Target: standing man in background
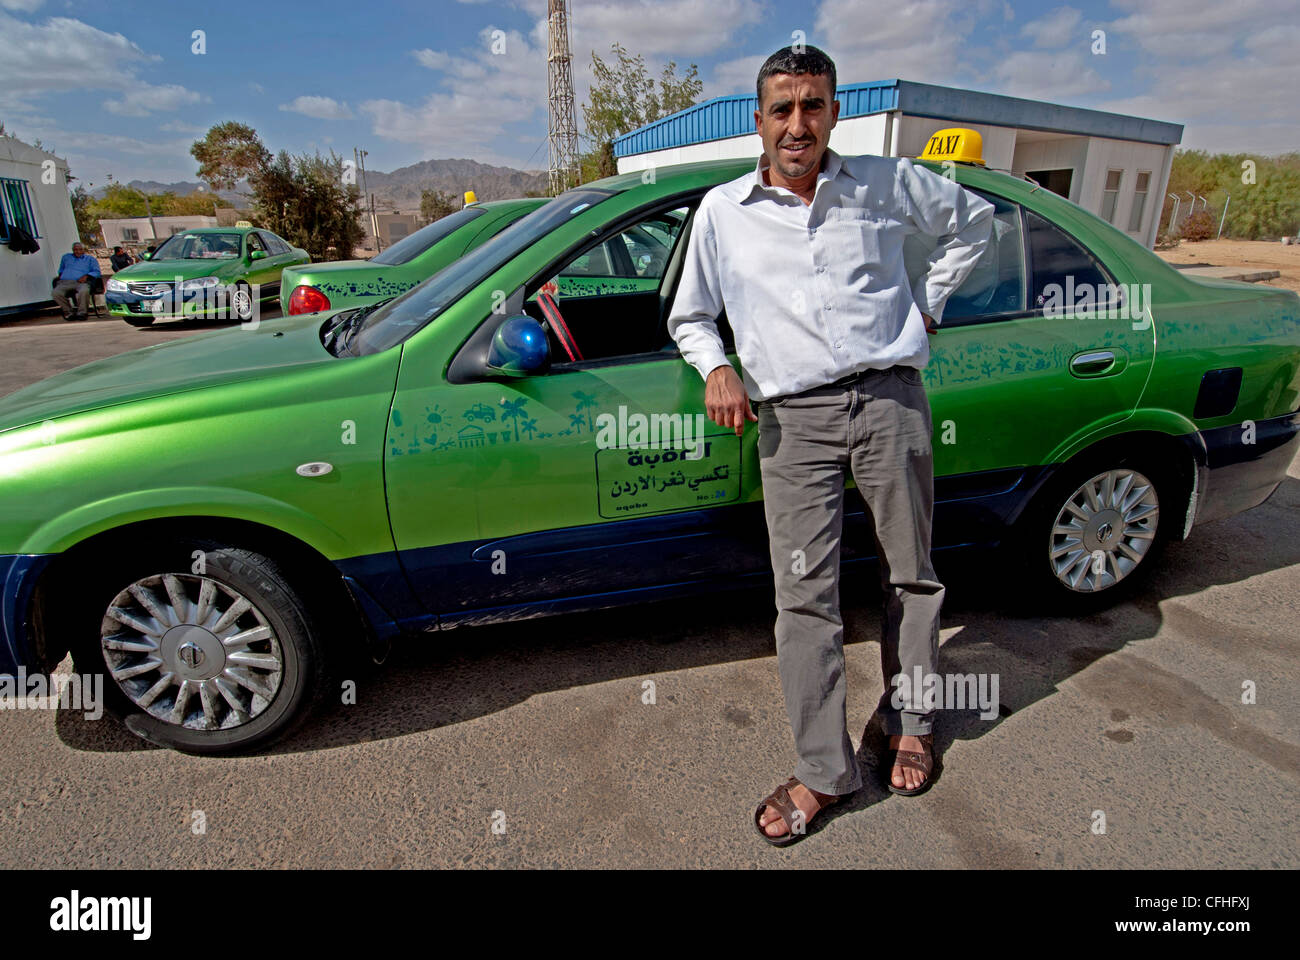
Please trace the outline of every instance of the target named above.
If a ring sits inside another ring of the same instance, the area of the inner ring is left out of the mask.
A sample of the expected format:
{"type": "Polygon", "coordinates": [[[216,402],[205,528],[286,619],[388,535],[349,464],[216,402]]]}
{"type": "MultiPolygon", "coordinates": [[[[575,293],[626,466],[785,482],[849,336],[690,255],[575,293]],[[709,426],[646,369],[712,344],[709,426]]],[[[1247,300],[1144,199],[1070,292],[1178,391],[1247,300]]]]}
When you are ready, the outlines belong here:
{"type": "Polygon", "coordinates": [[[847,725],[839,572],[846,472],[852,475],[865,502],[878,546],[885,597],[881,653],[885,690],[877,708],[889,737],[887,785],[894,792],[912,796],[928,788],[933,767],[933,713],[915,702],[900,710],[891,703],[895,676],[937,672],[939,617],[944,591],[930,563],[933,482],[930,411],[919,373],[929,359],[927,336],[939,323],[945,302],[972,270],[988,242],[994,207],[955,183],[901,158],[841,157],[827,146],[838,117],[835,66],[823,52],[809,45],[796,52],[788,46],[770,56],[758,72],[756,126],[765,150],[752,173],[708,191],[697,211],[668,327],[683,355],[705,378],[705,405],[710,419],[740,435],[747,420],[758,422],[760,463],[778,611],[775,631],[780,676],[799,759],[794,776],[759,803],[754,827],[770,843],[782,845],[796,840],[818,812],[862,786],[847,725]],[[903,263],[903,240],[913,232],[938,238],[926,275],[910,286],[903,263]],[[730,366],[715,321],[725,307],[745,379],[730,366]]]}

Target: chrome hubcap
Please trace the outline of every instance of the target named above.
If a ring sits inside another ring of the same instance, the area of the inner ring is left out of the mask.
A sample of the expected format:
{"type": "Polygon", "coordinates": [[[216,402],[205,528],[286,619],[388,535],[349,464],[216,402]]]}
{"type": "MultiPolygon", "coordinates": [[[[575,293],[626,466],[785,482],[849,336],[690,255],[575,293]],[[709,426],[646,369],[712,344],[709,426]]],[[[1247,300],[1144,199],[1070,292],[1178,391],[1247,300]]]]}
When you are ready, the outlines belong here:
{"type": "Polygon", "coordinates": [[[1148,478],[1133,470],[1119,469],[1097,475],[1079,487],[1067,500],[1055,520],[1049,541],[1049,561],[1056,576],[1069,589],[1079,592],[1095,592],[1113,586],[1134,570],[1146,555],[1154,541],[1158,524],[1159,504],[1154,486],[1148,478]]]}
{"type": "Polygon", "coordinates": [[[251,294],[245,289],[238,287],[232,295],[231,302],[234,310],[237,316],[243,317],[249,315],[252,309],[252,301],[251,294]]]}
{"type": "Polygon", "coordinates": [[[101,627],[101,646],[107,667],[120,688],[140,708],[160,720],[194,730],[228,729],[249,722],[270,706],[281,686],[283,659],[281,644],[263,614],[237,591],[208,577],[184,574],[158,574],[135,581],[115,597],[105,613],[101,627]]]}

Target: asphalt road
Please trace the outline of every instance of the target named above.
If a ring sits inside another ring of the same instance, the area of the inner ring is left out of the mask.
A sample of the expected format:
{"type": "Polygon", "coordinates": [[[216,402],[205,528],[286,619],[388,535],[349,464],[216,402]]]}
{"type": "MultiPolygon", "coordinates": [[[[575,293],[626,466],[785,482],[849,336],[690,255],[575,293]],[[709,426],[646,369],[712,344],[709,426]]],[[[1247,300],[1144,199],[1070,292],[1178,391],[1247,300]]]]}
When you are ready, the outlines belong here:
{"type": "MultiPolygon", "coordinates": [[[[434,635],[401,643],[384,669],[357,678],[356,705],[333,705],[268,755],[231,759],[194,758],[145,745],[107,718],[92,722],[71,711],[0,711],[0,866],[75,868],[549,866],[1096,867],[1298,867],[1300,768],[1297,596],[1300,591],[1300,463],[1293,463],[1288,480],[1267,504],[1239,517],[1197,529],[1189,542],[1172,545],[1140,598],[1082,620],[1016,614],[989,587],[997,572],[981,557],[948,559],[941,670],[999,674],[1001,716],[947,712],[936,729],[943,770],[932,790],[918,798],[896,798],[876,785],[874,737],[859,751],[868,785],[852,800],[815,820],[809,838],[788,849],[769,848],[749,824],[755,802],[788,776],[795,762],[773,651],[771,592],[757,590],[434,635]],[[1245,681],[1255,684],[1257,703],[1241,703],[1245,681]]],[[[0,324],[0,394],[84,361],[191,333],[200,328],[169,324],[139,331],[113,319],[69,325],[54,319],[0,324]]],[[[856,744],[880,689],[878,591],[867,572],[844,579],[850,726],[856,744]]]]}

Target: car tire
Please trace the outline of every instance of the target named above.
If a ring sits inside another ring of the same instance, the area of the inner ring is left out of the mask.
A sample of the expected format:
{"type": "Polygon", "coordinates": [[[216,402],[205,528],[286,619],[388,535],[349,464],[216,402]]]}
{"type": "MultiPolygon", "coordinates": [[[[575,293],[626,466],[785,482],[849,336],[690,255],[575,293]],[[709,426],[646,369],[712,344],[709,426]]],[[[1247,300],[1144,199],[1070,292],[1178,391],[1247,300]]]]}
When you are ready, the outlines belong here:
{"type": "Polygon", "coordinates": [[[1115,450],[1105,455],[1085,457],[1061,470],[1042,487],[1017,524],[1007,546],[1013,554],[1009,568],[1018,571],[1020,584],[1009,584],[1018,598],[1044,613],[1084,613],[1108,607],[1130,596],[1152,572],[1180,514],[1180,489],[1169,466],[1132,451],[1115,450]]]}
{"type": "Polygon", "coordinates": [[[235,320],[241,323],[252,321],[255,311],[255,302],[253,298],[251,287],[246,283],[242,281],[237,283],[231,298],[231,312],[235,320]]]}
{"type": "Polygon", "coordinates": [[[104,673],[104,705],[132,732],[149,742],[186,752],[212,755],[244,752],[282,739],[305,720],[325,692],[326,656],[310,610],[279,564],[261,553],[214,541],[187,539],[139,550],[124,562],[115,559],[90,575],[84,610],[77,616],[72,653],[80,673],[104,673]]]}
{"type": "Polygon", "coordinates": [[[125,315],[121,318],[128,324],[138,328],[148,327],[153,325],[155,319],[151,316],[139,315],[125,315]]]}

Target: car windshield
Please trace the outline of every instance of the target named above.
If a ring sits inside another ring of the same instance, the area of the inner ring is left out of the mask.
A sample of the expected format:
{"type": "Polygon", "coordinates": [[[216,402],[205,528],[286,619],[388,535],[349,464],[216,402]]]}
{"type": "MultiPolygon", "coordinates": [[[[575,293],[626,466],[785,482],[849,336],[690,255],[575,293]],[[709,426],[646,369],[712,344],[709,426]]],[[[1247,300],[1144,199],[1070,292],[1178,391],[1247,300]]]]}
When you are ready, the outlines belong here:
{"type": "Polygon", "coordinates": [[[240,254],[242,238],[238,233],[218,234],[179,233],[167,239],[155,252],[152,259],[157,260],[201,259],[226,259],[237,258],[240,254]]]}
{"type": "Polygon", "coordinates": [[[355,336],[349,351],[359,356],[376,353],[402,342],[432,320],[494,271],[549,233],[576,216],[613,195],[605,190],[578,188],[563,194],[519,220],[482,245],[367,316],[355,336]]]}
{"type": "Polygon", "coordinates": [[[443,217],[424,227],[399,241],[369,260],[372,264],[399,265],[407,263],[465,224],[487,212],[482,207],[467,207],[443,217]]]}

